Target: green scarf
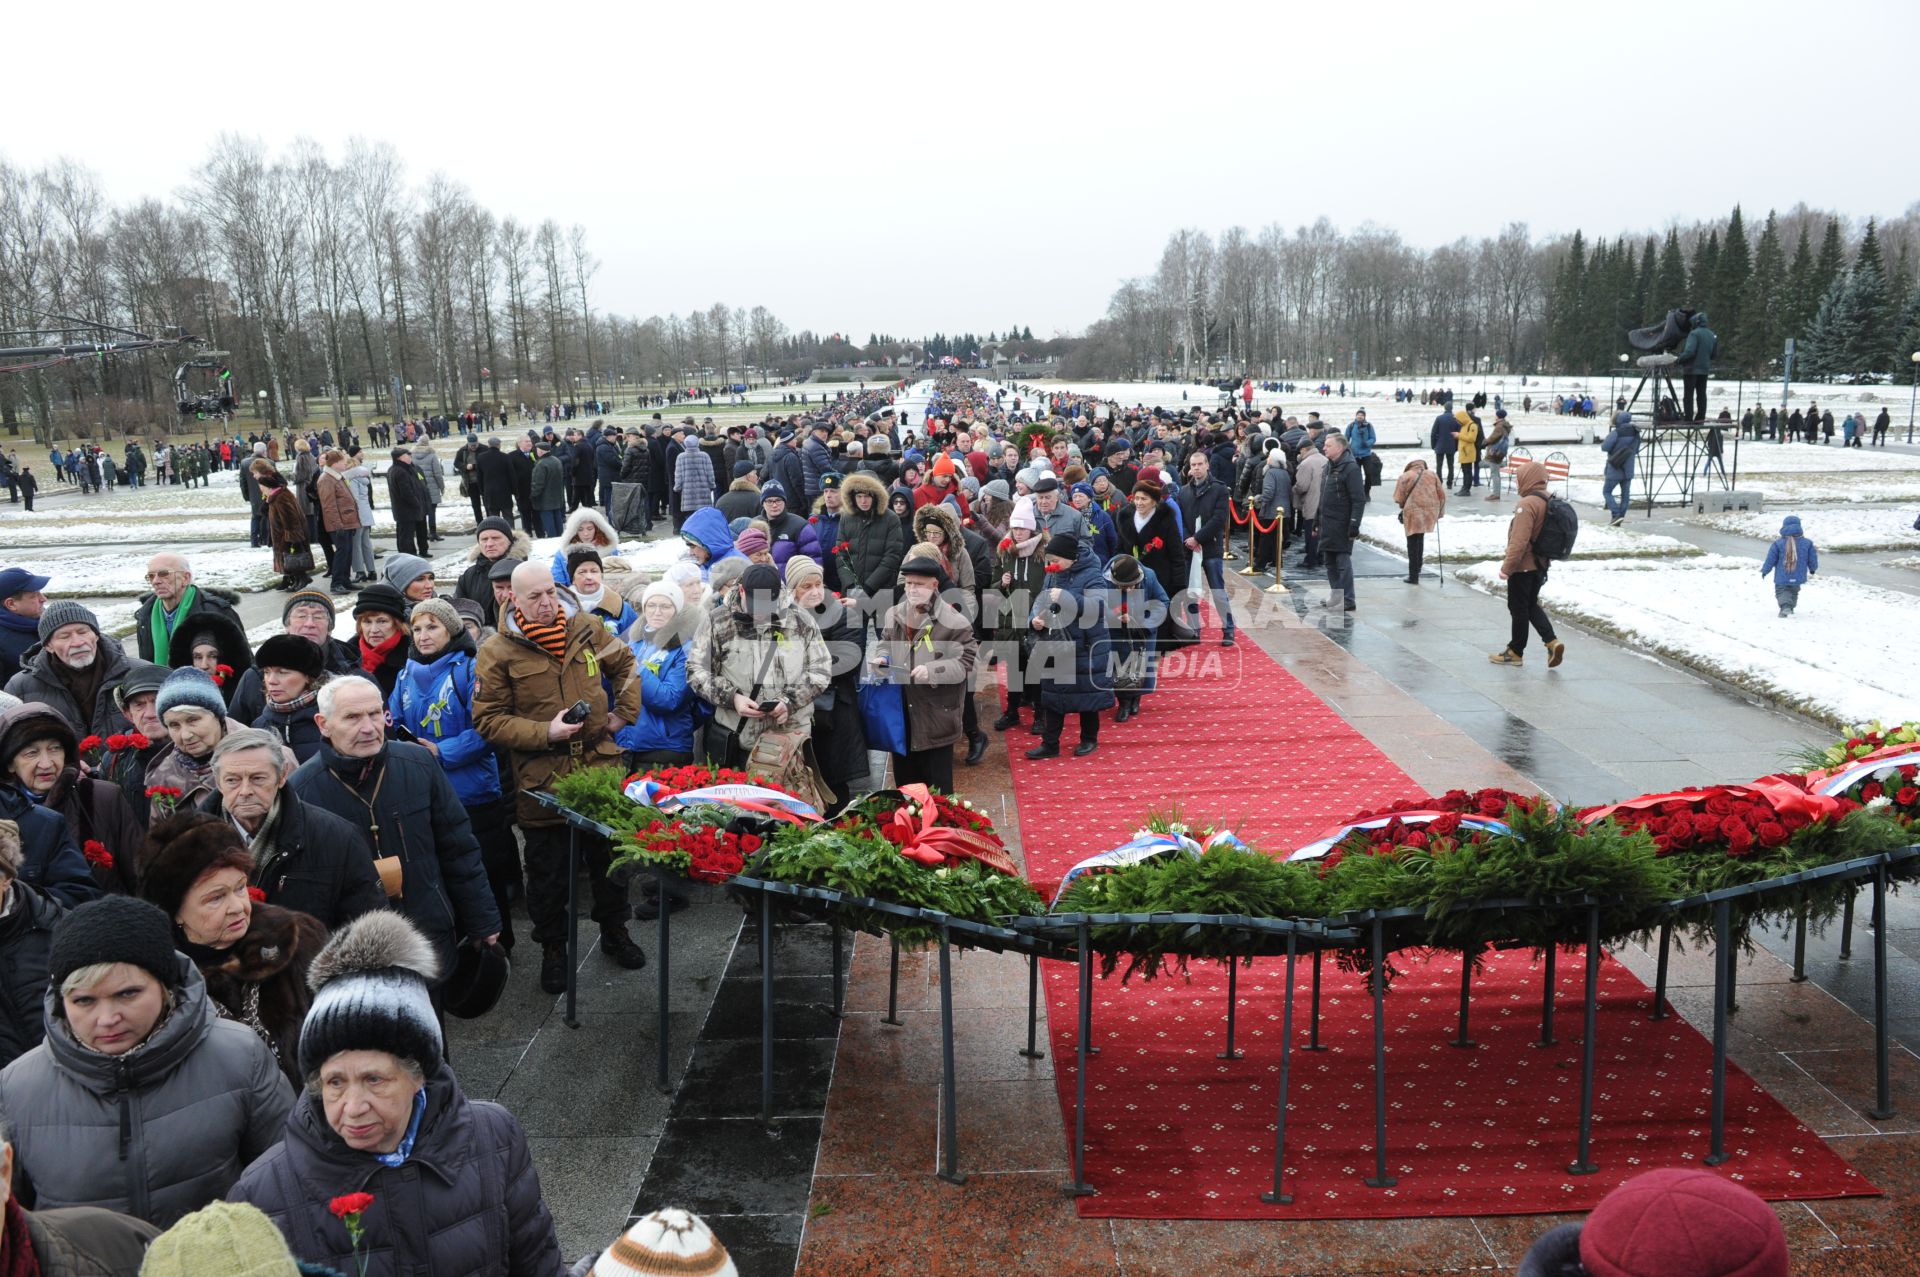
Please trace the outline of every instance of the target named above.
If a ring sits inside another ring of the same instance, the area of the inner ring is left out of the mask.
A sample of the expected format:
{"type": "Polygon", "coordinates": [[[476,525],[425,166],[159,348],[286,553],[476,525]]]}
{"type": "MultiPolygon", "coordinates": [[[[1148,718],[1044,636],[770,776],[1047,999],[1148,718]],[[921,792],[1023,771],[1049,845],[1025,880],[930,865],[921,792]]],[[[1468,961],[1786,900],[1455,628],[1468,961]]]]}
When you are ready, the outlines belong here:
{"type": "MultiPolygon", "coordinates": [[[[149,627],[156,662],[163,665],[170,665],[170,647],[172,630],[165,617],[165,609],[156,594],[150,614],[149,627]]],[[[192,607],[197,597],[197,587],[189,584],[183,592],[178,605],[173,614],[177,618],[185,615],[192,607]]]]}

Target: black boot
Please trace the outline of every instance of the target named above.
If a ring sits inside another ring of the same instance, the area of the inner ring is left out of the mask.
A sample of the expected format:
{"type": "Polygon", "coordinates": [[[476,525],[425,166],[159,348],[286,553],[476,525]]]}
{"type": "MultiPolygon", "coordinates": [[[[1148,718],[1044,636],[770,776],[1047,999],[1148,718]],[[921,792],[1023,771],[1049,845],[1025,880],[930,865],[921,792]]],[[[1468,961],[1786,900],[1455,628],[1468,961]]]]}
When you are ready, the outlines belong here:
{"type": "Polygon", "coordinates": [[[609,957],[619,966],[628,970],[637,970],[643,968],[647,961],[645,953],[633,942],[624,925],[617,923],[603,927],[599,945],[601,952],[609,957]]]}
{"type": "Polygon", "coordinates": [[[1009,709],[997,718],[992,725],[994,730],[1003,732],[1020,725],[1020,719],[1017,709],[1009,709]]]}
{"type": "Polygon", "coordinates": [[[1121,698],[1115,713],[1114,719],[1115,725],[1124,723],[1130,718],[1133,711],[1127,699],[1121,698]]]}
{"type": "Polygon", "coordinates": [[[1057,742],[1050,742],[1043,740],[1041,744],[1025,753],[1026,758],[1034,760],[1060,757],[1060,749],[1057,742]]]}
{"type": "Polygon", "coordinates": [[[568,966],[567,948],[565,944],[548,943],[543,946],[543,954],[540,975],[540,984],[543,991],[549,994],[564,993],[567,984],[568,966]]]}
{"type": "Polygon", "coordinates": [[[975,731],[970,738],[970,747],[964,763],[969,766],[976,765],[981,761],[989,746],[989,737],[983,732],[975,731]]]}
{"type": "Polygon", "coordinates": [[[1091,754],[1097,750],[1098,744],[1097,738],[1083,740],[1078,744],[1073,752],[1075,757],[1083,757],[1091,754]]]}

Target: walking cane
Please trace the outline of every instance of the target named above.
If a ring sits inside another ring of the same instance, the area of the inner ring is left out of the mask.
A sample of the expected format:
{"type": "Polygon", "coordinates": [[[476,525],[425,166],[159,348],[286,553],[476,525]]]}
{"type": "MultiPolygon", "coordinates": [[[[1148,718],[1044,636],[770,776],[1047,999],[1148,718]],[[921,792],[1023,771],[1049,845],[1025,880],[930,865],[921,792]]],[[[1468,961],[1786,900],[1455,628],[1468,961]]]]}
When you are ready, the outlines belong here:
{"type": "Polygon", "coordinates": [[[1444,568],[1444,554],[1440,539],[1440,525],[1441,519],[1436,519],[1434,532],[1436,571],[1439,577],[1440,589],[1444,590],[1446,575],[1444,568]]]}

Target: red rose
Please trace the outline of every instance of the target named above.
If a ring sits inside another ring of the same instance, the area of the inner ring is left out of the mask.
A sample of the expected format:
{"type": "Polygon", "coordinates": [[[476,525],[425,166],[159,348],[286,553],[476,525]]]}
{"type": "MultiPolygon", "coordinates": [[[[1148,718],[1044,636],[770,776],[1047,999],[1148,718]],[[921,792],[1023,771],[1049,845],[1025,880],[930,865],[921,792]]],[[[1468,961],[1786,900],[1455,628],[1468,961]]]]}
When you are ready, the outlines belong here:
{"type": "Polygon", "coordinates": [[[1432,821],[1429,827],[1432,832],[1438,835],[1451,835],[1457,832],[1461,826],[1461,817],[1457,814],[1449,813],[1432,821]]]}
{"type": "Polygon", "coordinates": [[[350,1215],[358,1215],[372,1205],[375,1200],[374,1195],[364,1192],[355,1192],[331,1199],[328,1209],[338,1218],[344,1219],[350,1215]]]}
{"type": "Polygon", "coordinates": [[[1862,802],[1870,802],[1874,799],[1882,796],[1884,791],[1881,783],[1869,781],[1861,787],[1860,796],[1862,802]]]}
{"type": "Polygon", "coordinates": [[[1753,834],[1743,825],[1729,832],[1727,838],[1728,852],[1730,856],[1739,857],[1748,854],[1754,845],[1755,840],[1753,834]]]}
{"type": "Polygon", "coordinates": [[[1920,801],[1920,789],[1912,785],[1907,785],[1899,789],[1894,795],[1894,801],[1900,805],[1905,806],[1915,805],[1916,801],[1920,801]]]}
{"type": "Polygon", "coordinates": [[[1692,828],[1696,837],[1704,839],[1713,837],[1719,830],[1719,819],[1707,813],[1703,812],[1692,815],[1692,828]]]}
{"type": "Polygon", "coordinates": [[[1734,805],[1732,798],[1723,792],[1711,794],[1705,801],[1704,808],[1709,813],[1723,817],[1731,813],[1734,805]]]}
{"type": "Polygon", "coordinates": [[[1785,843],[1789,835],[1788,829],[1778,821],[1769,820],[1759,824],[1755,832],[1761,846],[1768,848],[1778,847],[1785,843]]]}
{"type": "Polygon", "coordinates": [[[1506,795],[1494,791],[1490,791],[1481,797],[1478,803],[1479,812],[1483,815],[1491,817],[1503,815],[1507,804],[1506,795]]]}

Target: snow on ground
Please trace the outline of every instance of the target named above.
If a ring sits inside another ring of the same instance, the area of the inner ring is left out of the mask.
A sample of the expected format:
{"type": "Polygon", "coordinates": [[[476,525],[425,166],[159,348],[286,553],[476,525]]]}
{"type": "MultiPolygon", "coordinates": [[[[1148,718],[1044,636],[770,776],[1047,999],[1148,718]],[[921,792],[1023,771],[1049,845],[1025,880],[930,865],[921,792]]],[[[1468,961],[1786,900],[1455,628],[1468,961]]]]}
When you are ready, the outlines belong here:
{"type": "Polygon", "coordinates": [[[1911,570],[1920,571],[1920,556],[1901,558],[1887,561],[1886,566],[1911,570]]]}
{"type": "MultiPolygon", "coordinates": [[[[1438,543],[1448,561],[1499,560],[1504,556],[1511,513],[1452,513],[1451,505],[1438,530],[1438,543]]],[[[1582,523],[1576,543],[1574,558],[1685,557],[1700,554],[1698,548],[1670,537],[1591,523],[1582,523]]],[[[1405,558],[1406,537],[1395,515],[1383,512],[1365,515],[1361,531],[1361,540],[1405,558]]],[[[1436,557],[1435,534],[1428,534],[1426,552],[1430,564],[1436,557]]]]}
{"type": "MultiPolygon", "coordinates": [[[[1569,562],[1554,566],[1541,598],[1549,610],[1616,639],[1625,646],[1674,661],[1837,726],[1878,718],[1895,722],[1920,715],[1920,694],[1911,673],[1920,659],[1920,639],[1912,630],[1913,597],[1842,578],[1817,577],[1803,589],[1795,616],[1778,618],[1770,578],[1761,578],[1753,561],[1714,554],[1681,560],[1606,559],[1569,562]]],[[[1481,564],[1457,570],[1456,577],[1490,593],[1504,593],[1496,564],[1481,564]]]]}
{"type": "Polygon", "coordinates": [[[1846,551],[1920,548],[1920,531],[1914,530],[1912,511],[1896,507],[1861,509],[1799,509],[1774,513],[1738,512],[1680,518],[1680,522],[1766,541],[1776,539],[1785,513],[1796,513],[1801,518],[1806,536],[1821,550],[1846,551]]]}
{"type": "MultiPolygon", "coordinates": [[[[144,578],[148,553],[111,552],[58,556],[39,559],[24,557],[11,564],[52,578],[45,593],[54,597],[140,596],[148,591],[144,578]]],[[[272,568],[271,555],[266,549],[233,549],[196,551],[190,559],[193,572],[202,582],[242,592],[260,591],[281,578],[272,568]]]]}

